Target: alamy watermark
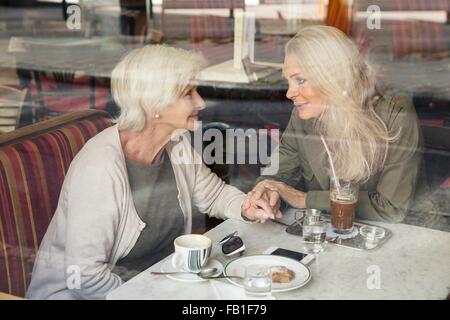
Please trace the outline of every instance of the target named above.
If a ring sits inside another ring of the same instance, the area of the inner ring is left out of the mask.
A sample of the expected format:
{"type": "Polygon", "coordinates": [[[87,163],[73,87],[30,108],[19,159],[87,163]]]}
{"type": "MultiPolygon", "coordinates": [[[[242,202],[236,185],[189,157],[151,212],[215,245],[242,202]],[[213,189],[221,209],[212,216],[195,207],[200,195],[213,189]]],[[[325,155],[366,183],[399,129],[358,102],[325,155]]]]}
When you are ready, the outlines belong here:
{"type": "Polygon", "coordinates": [[[377,290],[381,289],[381,270],[379,266],[375,265],[371,265],[367,267],[366,271],[369,276],[366,281],[367,288],[370,290],[377,290]]]}
{"type": "Polygon", "coordinates": [[[366,21],[366,25],[369,30],[374,30],[374,29],[378,30],[381,29],[381,10],[379,6],[377,5],[371,5],[367,8],[367,12],[369,15],[366,21]]]}
{"type": "Polygon", "coordinates": [[[79,266],[77,265],[69,265],[66,270],[66,285],[69,290],[77,290],[81,288],[81,270],[79,266]]]}
{"type": "Polygon", "coordinates": [[[66,27],[70,30],[80,30],[82,26],[81,25],[81,8],[77,5],[71,5],[66,8],[67,18],[66,23],[66,27]]]}
{"type": "MultiPolygon", "coordinates": [[[[176,144],[172,150],[173,155],[172,160],[177,164],[199,164],[203,163],[207,165],[216,164],[258,164],[264,166],[264,174],[269,175],[277,174],[279,165],[278,153],[274,152],[278,144],[279,129],[271,129],[270,131],[266,129],[231,129],[221,130],[214,128],[210,128],[206,130],[196,130],[193,135],[193,144],[191,135],[187,135],[181,130],[176,131],[172,137],[173,141],[180,139],[187,139],[189,144],[193,145],[193,149],[198,156],[184,149],[183,144],[176,144]]],[[[201,121],[199,121],[199,127],[201,127],[201,121]]]]}

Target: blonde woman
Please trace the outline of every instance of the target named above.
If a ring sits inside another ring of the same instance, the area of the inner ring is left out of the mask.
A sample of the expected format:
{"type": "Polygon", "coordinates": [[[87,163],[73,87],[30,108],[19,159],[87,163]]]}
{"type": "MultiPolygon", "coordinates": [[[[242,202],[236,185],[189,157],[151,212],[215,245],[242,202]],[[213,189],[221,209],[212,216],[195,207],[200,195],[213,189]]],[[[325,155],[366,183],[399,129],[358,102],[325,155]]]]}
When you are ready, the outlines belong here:
{"type": "Polygon", "coordinates": [[[213,217],[256,220],[263,219],[272,214],[272,208],[268,208],[266,201],[256,201],[244,206],[244,202],[249,200],[241,191],[226,184],[202,164],[200,156],[193,151],[189,142],[180,131],[196,130],[198,112],[206,106],[192,81],[204,63],[201,57],[192,52],[163,46],[148,46],[131,51],[112,71],[112,94],[121,111],[115,126],[110,127],[88,141],[72,162],[62,188],[57,209],[42,242],[37,256],[27,297],[34,299],[103,299],[111,291],[136,274],[146,269],[172,252],[174,239],[180,235],[191,232],[192,220],[192,206],[197,206],[201,211],[213,217]],[[192,157],[183,157],[189,153],[192,157]]]}
{"type": "Polygon", "coordinates": [[[276,156],[279,156],[279,170],[276,175],[260,177],[254,189],[254,199],[265,193],[276,193],[289,205],[300,208],[330,209],[329,195],[331,167],[325,148],[325,143],[329,149],[337,176],[347,181],[359,182],[360,186],[357,214],[360,218],[398,222],[402,221],[413,198],[421,160],[421,136],[415,111],[410,99],[390,96],[380,96],[375,93],[375,79],[369,67],[360,56],[357,47],[345,34],[335,28],[324,26],[310,26],[301,30],[287,43],[283,72],[290,85],[286,95],[294,104],[292,116],[284,133],[276,156]]]}

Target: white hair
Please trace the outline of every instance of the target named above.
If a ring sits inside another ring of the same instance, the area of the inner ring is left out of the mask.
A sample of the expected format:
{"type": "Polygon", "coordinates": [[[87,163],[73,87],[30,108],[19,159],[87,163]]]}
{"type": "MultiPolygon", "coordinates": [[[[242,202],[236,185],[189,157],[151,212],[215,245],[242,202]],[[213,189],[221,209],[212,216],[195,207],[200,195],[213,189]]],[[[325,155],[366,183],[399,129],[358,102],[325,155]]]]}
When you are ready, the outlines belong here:
{"type": "Polygon", "coordinates": [[[146,114],[151,113],[157,113],[181,96],[186,87],[191,83],[199,71],[206,65],[206,61],[200,54],[182,49],[158,45],[149,45],[129,52],[113,69],[111,79],[111,89],[114,100],[120,109],[120,114],[115,121],[121,129],[128,129],[135,132],[141,131],[146,125],[146,114]]]}

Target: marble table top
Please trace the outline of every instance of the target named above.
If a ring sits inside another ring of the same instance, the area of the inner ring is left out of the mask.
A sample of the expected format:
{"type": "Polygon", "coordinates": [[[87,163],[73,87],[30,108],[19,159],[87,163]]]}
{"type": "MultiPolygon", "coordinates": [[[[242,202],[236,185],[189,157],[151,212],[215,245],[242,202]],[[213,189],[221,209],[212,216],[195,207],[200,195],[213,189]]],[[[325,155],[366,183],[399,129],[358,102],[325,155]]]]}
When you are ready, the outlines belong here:
{"type": "MultiPolygon", "coordinates": [[[[323,253],[318,254],[314,262],[309,266],[312,272],[312,279],[306,286],[290,291],[272,294],[277,299],[445,299],[450,291],[450,233],[403,224],[373,223],[390,228],[394,235],[381,247],[374,251],[361,251],[329,244],[323,253]]],[[[138,275],[109,294],[107,299],[128,299],[189,300],[220,299],[211,281],[193,283],[179,282],[163,276],[150,275],[150,271],[160,271],[161,264],[172,257],[169,256],[138,275]]],[[[285,232],[286,227],[269,221],[263,224],[249,224],[233,220],[227,220],[205,234],[212,239],[214,244],[211,256],[225,264],[232,260],[221,253],[218,241],[231,232],[238,231],[246,246],[245,255],[260,254],[272,245],[293,250],[302,250],[302,238],[285,232]]],[[[215,280],[229,283],[226,279],[215,280]]]]}

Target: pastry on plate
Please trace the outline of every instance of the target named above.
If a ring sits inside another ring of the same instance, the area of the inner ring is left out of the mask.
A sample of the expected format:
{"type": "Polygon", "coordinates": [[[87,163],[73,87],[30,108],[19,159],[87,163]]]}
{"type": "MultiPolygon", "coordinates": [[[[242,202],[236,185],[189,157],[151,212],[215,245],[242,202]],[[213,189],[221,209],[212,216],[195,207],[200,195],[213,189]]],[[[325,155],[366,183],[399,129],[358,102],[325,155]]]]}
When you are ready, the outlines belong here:
{"type": "Polygon", "coordinates": [[[275,283],[288,283],[292,281],[295,277],[295,273],[291,270],[284,266],[276,266],[272,267],[272,282],[275,283]]]}

